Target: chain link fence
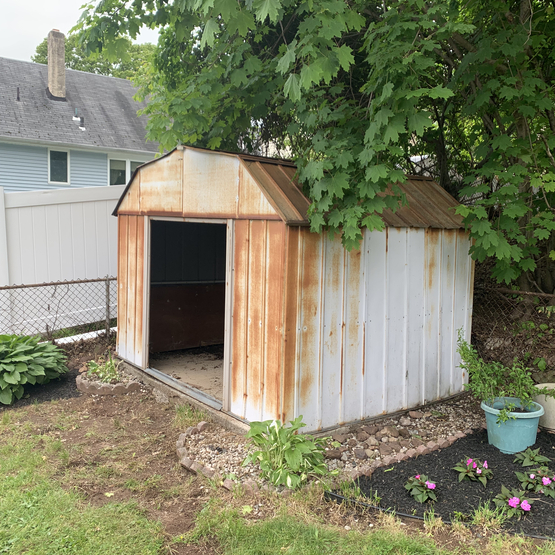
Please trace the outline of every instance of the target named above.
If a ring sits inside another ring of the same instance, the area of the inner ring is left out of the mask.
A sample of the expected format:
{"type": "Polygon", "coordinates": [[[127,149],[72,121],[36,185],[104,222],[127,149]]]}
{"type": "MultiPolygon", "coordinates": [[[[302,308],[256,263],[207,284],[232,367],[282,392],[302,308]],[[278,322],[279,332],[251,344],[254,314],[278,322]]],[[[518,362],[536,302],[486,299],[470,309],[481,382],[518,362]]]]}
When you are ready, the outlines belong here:
{"type": "Polygon", "coordinates": [[[41,284],[0,287],[0,334],[40,335],[47,339],[52,339],[94,331],[103,330],[109,335],[110,328],[116,325],[117,307],[117,278],[110,276],[105,278],[86,280],[63,281],[41,284]]]}
{"type": "Polygon", "coordinates": [[[515,291],[500,287],[476,286],[474,295],[472,331],[472,341],[480,356],[486,361],[499,361],[506,365],[511,365],[515,357],[522,361],[533,370],[533,377],[539,382],[555,381],[555,295],[515,291]]]}

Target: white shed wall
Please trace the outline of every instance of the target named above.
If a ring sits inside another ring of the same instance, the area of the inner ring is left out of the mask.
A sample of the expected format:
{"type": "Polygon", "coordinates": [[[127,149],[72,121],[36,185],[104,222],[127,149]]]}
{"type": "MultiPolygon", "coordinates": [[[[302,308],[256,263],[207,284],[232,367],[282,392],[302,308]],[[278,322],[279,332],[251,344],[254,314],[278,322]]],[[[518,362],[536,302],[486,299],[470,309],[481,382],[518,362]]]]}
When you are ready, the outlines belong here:
{"type": "Polygon", "coordinates": [[[465,339],[470,340],[473,281],[473,264],[468,254],[470,242],[463,230],[388,228],[383,232],[366,232],[360,251],[347,253],[338,241],[321,235],[315,250],[314,239],[307,233],[300,233],[300,253],[304,249],[312,262],[304,264],[298,280],[311,285],[303,290],[298,315],[298,334],[295,376],[295,416],[302,413],[306,431],[323,429],[412,407],[450,396],[463,390],[466,377],[458,367],[459,358],[456,352],[457,330],[463,328],[465,339]]]}

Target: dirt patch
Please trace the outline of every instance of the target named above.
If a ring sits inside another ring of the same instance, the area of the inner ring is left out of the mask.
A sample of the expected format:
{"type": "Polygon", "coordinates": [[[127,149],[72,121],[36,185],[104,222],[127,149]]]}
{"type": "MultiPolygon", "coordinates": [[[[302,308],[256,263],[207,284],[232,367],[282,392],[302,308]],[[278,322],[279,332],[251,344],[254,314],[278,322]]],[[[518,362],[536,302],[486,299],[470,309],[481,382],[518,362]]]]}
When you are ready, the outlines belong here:
{"type": "Polygon", "coordinates": [[[219,400],[223,400],[223,345],[168,352],[151,354],[149,363],[151,367],[164,373],[184,383],[202,391],[219,400]]]}

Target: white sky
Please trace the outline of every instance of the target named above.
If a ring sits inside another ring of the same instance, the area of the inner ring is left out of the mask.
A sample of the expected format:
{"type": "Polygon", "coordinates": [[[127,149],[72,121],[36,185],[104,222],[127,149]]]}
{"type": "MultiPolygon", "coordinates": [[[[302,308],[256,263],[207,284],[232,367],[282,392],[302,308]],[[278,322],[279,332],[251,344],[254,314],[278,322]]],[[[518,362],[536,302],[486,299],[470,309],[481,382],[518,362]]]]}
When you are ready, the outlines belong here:
{"type": "MultiPolygon", "coordinates": [[[[69,31],[77,22],[82,12],[81,7],[86,0],[0,0],[0,57],[8,58],[26,61],[31,61],[31,56],[35,54],[35,49],[47,35],[50,30],[57,29],[67,35],[69,31]]],[[[146,28],[136,42],[157,42],[157,32],[146,28]]]]}

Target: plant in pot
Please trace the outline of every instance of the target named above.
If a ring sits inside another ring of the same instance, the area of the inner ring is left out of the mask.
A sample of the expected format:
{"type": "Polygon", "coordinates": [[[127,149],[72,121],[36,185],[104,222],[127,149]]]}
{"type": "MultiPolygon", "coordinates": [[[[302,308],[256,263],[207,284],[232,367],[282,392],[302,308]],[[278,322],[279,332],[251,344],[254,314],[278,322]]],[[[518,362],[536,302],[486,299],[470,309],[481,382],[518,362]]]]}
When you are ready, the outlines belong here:
{"type": "Polygon", "coordinates": [[[524,450],[535,443],[539,419],[544,413],[543,407],[532,399],[539,394],[549,397],[555,396],[555,391],[545,388],[539,389],[532,378],[529,369],[516,359],[510,368],[498,362],[486,362],[478,356],[477,351],[462,338],[462,331],[459,329],[457,351],[461,357],[460,367],[468,373],[469,382],[466,387],[474,397],[481,401],[481,407],[485,411],[489,443],[495,446],[503,453],[513,454],[524,450]]]}

